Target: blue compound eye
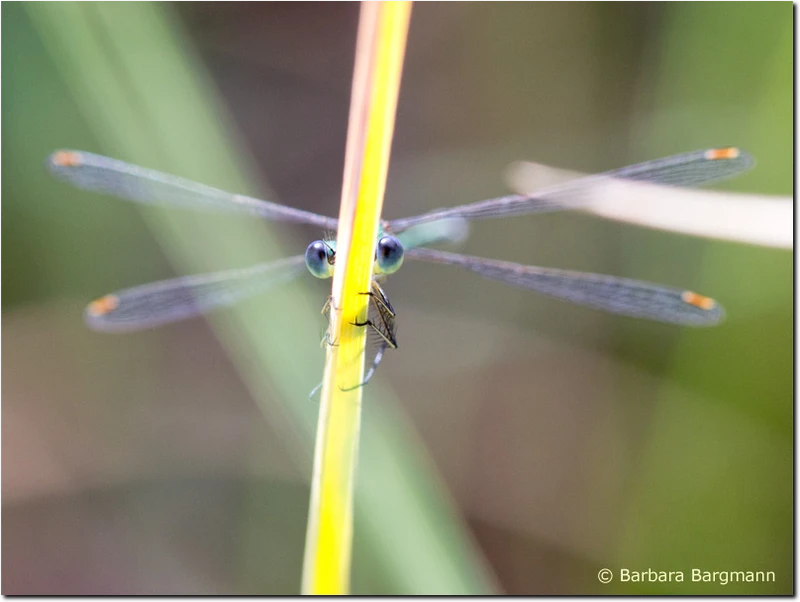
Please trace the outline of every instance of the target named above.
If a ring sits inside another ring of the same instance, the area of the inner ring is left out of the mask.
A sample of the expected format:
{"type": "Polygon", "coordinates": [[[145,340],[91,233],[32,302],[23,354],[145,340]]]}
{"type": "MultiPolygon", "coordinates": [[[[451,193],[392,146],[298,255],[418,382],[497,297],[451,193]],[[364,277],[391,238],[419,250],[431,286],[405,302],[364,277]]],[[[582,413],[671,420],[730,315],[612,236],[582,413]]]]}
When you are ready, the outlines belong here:
{"type": "Polygon", "coordinates": [[[384,274],[390,274],[395,272],[399,269],[403,262],[404,256],[404,250],[402,244],[396,237],[387,235],[380,238],[377,244],[376,255],[376,272],[384,274]]]}
{"type": "Polygon", "coordinates": [[[335,253],[331,246],[320,240],[310,243],[305,253],[305,262],[307,267],[311,274],[318,278],[322,279],[331,277],[333,273],[333,267],[335,259],[335,253]]]}

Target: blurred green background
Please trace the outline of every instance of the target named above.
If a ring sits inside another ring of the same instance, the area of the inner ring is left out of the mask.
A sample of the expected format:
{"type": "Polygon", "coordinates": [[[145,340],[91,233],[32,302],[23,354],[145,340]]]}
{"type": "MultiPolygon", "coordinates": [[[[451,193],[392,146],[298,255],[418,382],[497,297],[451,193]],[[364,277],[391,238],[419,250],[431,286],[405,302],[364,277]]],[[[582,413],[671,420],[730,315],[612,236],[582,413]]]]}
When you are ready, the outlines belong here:
{"type": "MultiPolygon", "coordinates": [[[[302,227],[271,227],[248,219],[149,209],[72,189],[48,176],[42,162],[58,147],[89,150],[330,215],[338,211],[358,5],[333,3],[19,3],[2,5],[3,593],[60,594],[298,593],[317,405],[305,397],[321,378],[324,284],[310,278],[217,316],[121,337],[87,331],[80,316],[86,301],[112,290],[182,273],[229,268],[300,252],[321,233],[302,227]]],[[[388,355],[366,392],[353,569],[354,593],[793,593],[792,253],[636,228],[573,213],[477,223],[463,251],[476,255],[644,279],[698,290],[722,301],[729,315],[722,327],[698,331],[614,317],[501,286],[445,267],[409,264],[386,284],[398,314],[400,350],[388,355]],[[595,575],[600,568],[669,571],[775,571],[776,582],[743,584],[599,584],[595,575]]],[[[757,157],[757,168],[722,189],[767,194],[792,195],[792,5],[788,3],[424,3],[414,6],[385,206],[389,218],[503,194],[503,171],[512,160],[529,159],[580,171],[598,171],[695,148],[738,144],[757,157]]]]}

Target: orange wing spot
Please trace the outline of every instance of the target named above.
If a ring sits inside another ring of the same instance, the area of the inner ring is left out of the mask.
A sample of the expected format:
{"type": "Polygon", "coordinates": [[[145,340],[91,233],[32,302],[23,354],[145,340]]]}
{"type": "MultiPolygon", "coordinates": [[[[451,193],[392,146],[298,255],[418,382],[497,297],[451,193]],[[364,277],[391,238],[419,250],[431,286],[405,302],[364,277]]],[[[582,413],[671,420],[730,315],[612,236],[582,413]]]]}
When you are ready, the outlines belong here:
{"type": "Polygon", "coordinates": [[[94,316],[100,316],[105,315],[116,309],[119,304],[119,298],[114,295],[107,295],[91,302],[88,307],[88,312],[94,316]]]}
{"type": "Polygon", "coordinates": [[[734,159],[740,155],[740,150],[735,147],[730,147],[726,148],[720,148],[707,150],[705,154],[705,158],[709,160],[734,159]]]}
{"type": "Polygon", "coordinates": [[[714,299],[700,295],[691,291],[684,291],[681,296],[683,301],[689,304],[704,310],[711,310],[716,306],[716,302],[714,299]]]}
{"type": "Polygon", "coordinates": [[[71,167],[79,166],[82,163],[80,154],[72,151],[58,151],[52,154],[52,163],[58,166],[71,167]]]}

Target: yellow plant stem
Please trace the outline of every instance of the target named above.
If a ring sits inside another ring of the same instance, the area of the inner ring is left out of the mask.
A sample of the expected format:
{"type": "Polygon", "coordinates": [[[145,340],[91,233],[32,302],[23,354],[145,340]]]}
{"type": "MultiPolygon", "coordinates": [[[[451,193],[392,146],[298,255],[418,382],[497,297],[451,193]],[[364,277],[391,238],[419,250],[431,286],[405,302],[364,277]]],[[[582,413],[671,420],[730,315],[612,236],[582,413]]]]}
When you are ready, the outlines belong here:
{"type": "Polygon", "coordinates": [[[349,589],[353,526],[353,500],[359,436],[362,387],[356,387],[364,378],[366,328],[354,325],[366,321],[371,284],[375,250],[387,174],[411,4],[407,2],[363,2],[361,7],[348,131],[343,188],[336,248],[336,261],[332,289],[329,338],[317,434],[302,587],[304,594],[347,594],[349,589]]]}

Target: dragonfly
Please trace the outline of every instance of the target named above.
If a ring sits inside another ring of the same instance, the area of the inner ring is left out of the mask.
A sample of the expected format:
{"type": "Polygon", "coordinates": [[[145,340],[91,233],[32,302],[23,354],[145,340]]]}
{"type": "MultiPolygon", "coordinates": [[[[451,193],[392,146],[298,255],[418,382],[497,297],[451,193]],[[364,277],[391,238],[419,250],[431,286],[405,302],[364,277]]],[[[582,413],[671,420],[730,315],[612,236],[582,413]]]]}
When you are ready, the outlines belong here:
{"type": "MultiPolygon", "coordinates": [[[[741,174],[755,165],[752,156],[737,147],[720,147],[689,152],[578,178],[528,194],[516,194],[430,211],[413,217],[381,221],[378,231],[371,290],[369,318],[355,325],[371,329],[381,343],[361,386],[371,380],[387,349],[397,349],[396,313],[380,283],[400,268],[406,258],[458,267],[495,281],[614,314],[685,326],[700,327],[717,325],[725,318],[724,308],[714,299],[689,290],[614,276],[519,264],[429,248],[438,243],[463,240],[469,220],[511,217],[588,207],[598,186],[617,180],[686,187],[708,184],[741,174]]],[[[239,269],[169,279],[121,290],[89,302],[83,315],[90,329],[103,332],[126,332],[140,330],[199,316],[261,293],[299,277],[304,271],[323,279],[332,277],[336,253],[335,240],[321,239],[311,243],[304,254],[239,269]]],[[[225,191],[126,162],[83,151],[59,150],[50,155],[47,165],[53,175],[81,189],[112,195],[136,203],[248,215],[267,220],[315,226],[330,232],[336,231],[339,220],[312,212],[225,191]]]]}

